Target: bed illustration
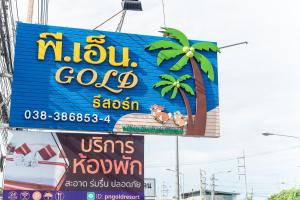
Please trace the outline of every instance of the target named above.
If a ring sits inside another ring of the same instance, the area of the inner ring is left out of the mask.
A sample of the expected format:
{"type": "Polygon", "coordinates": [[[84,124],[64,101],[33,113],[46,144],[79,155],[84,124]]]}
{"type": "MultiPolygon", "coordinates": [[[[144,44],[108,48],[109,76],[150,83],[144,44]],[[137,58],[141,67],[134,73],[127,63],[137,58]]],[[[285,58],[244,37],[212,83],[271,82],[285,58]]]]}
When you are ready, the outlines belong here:
{"type": "Polygon", "coordinates": [[[27,141],[26,134],[19,133],[14,141],[14,136],[8,147],[8,153],[6,157],[4,176],[4,190],[59,190],[64,182],[68,166],[68,161],[57,139],[55,134],[39,133],[38,132],[33,142],[30,136],[31,141],[27,141]],[[24,134],[24,137],[20,136],[24,134]]]}

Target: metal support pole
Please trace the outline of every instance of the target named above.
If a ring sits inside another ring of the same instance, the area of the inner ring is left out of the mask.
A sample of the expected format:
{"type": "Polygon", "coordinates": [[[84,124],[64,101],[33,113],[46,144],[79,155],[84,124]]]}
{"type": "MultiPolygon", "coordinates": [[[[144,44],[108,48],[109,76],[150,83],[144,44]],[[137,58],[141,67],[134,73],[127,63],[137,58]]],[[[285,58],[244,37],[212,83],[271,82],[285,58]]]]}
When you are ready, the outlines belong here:
{"type": "Polygon", "coordinates": [[[106,20],[94,28],[92,29],[95,30],[106,23],[107,22],[112,19],[116,16],[122,12],[124,11],[122,10],[119,11],[119,12],[115,14],[111,17],[106,20]]]}
{"type": "Polygon", "coordinates": [[[116,30],[116,32],[121,32],[125,18],[126,14],[126,10],[123,10],[123,12],[121,18],[121,19],[116,30]]]}
{"type": "MultiPolygon", "coordinates": [[[[184,174],[183,173],[180,174],[182,175],[182,195],[184,195],[185,190],[184,190],[184,186],[186,186],[184,185],[184,174]]],[[[180,198],[183,199],[183,198],[180,198]]],[[[182,197],[182,196],[181,196],[182,197]]]]}
{"type": "Polygon", "coordinates": [[[179,140],[178,136],[176,136],[176,184],[177,196],[177,200],[180,200],[180,185],[179,174],[180,176],[179,169],[179,143],[178,139],[179,140]]]}
{"type": "Polygon", "coordinates": [[[246,160],[245,162],[246,158],[245,155],[245,151],[243,151],[243,155],[244,159],[243,158],[244,163],[243,161],[244,165],[245,173],[244,180],[245,178],[245,185],[246,195],[246,199],[248,199],[248,188],[247,179],[246,164],[246,160]]]}
{"type": "Polygon", "coordinates": [[[215,200],[215,175],[214,173],[211,177],[211,200],[215,200]]]}
{"type": "Polygon", "coordinates": [[[200,200],[206,200],[206,173],[205,171],[200,169],[200,200]]]}
{"type": "Polygon", "coordinates": [[[237,43],[224,46],[218,48],[221,49],[227,48],[231,47],[245,44],[246,45],[249,43],[246,41],[238,43],[237,43]]]}
{"type": "Polygon", "coordinates": [[[28,6],[27,17],[27,21],[28,23],[32,23],[33,14],[34,4],[34,0],[28,0],[28,6]]]}
{"type": "Polygon", "coordinates": [[[245,153],[243,150],[243,155],[242,157],[238,157],[238,163],[239,179],[242,176],[244,176],[245,192],[245,199],[249,198],[248,197],[248,189],[247,178],[246,163],[246,158],[245,153]]]}

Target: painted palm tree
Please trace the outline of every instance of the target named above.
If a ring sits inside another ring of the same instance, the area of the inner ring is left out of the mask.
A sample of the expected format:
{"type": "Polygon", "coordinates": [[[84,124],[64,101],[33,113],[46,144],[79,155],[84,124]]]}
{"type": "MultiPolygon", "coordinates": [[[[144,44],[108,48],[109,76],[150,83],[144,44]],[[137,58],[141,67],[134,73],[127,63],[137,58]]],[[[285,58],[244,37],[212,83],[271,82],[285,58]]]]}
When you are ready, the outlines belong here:
{"type": "Polygon", "coordinates": [[[204,135],[206,127],[206,115],[207,109],[206,96],[204,84],[201,71],[207,75],[210,81],[214,81],[214,71],[211,63],[208,58],[204,56],[201,52],[205,51],[220,52],[219,48],[213,43],[207,42],[198,42],[191,45],[189,40],[187,38],[181,31],[171,28],[163,27],[163,33],[169,37],[176,39],[179,43],[167,40],[162,40],[154,42],[147,46],[146,49],[151,50],[163,49],[158,53],[157,60],[157,64],[158,66],[164,61],[181,56],[177,63],[170,68],[171,71],[179,71],[190,62],[192,67],[194,77],[196,94],[196,112],[191,124],[189,122],[186,134],[189,135],[204,135]],[[201,65],[199,69],[198,63],[201,65]]]}
{"type": "Polygon", "coordinates": [[[176,79],[172,76],[167,74],[163,74],[159,76],[164,80],[162,80],[156,83],[153,87],[156,88],[163,86],[164,86],[161,90],[161,95],[164,96],[165,96],[165,94],[172,91],[172,95],[170,97],[171,99],[175,99],[179,91],[184,101],[186,108],[188,116],[187,122],[189,123],[193,123],[193,119],[192,112],[189,100],[187,97],[186,93],[188,93],[193,96],[195,95],[194,91],[193,91],[192,87],[185,83],[182,82],[193,77],[189,76],[191,75],[184,75],[176,79]]]}

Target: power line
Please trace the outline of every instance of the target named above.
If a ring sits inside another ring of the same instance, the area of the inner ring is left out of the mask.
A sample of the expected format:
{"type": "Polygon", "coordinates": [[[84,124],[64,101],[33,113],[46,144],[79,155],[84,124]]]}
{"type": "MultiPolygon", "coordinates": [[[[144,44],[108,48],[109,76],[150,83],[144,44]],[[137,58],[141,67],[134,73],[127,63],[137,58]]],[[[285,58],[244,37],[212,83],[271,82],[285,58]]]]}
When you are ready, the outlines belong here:
{"type": "MultiPolygon", "coordinates": [[[[277,150],[268,151],[254,154],[247,155],[247,157],[245,158],[249,159],[253,158],[270,154],[272,154],[286,151],[300,148],[299,146],[293,146],[291,147],[285,148],[277,150]]],[[[236,157],[234,157],[232,158],[222,159],[218,160],[202,162],[183,163],[179,164],[182,166],[191,166],[195,165],[212,164],[224,162],[235,161],[236,159],[236,157]]],[[[151,166],[144,166],[147,168],[157,168],[168,167],[174,164],[159,165],[155,165],[147,164],[151,166]]]]}
{"type": "Polygon", "coordinates": [[[38,23],[40,23],[40,0],[38,0],[38,23]]]}
{"type": "Polygon", "coordinates": [[[15,21],[19,21],[18,11],[18,7],[17,0],[15,6],[11,5],[13,4],[12,0],[0,0],[0,90],[0,123],[1,131],[0,135],[1,141],[0,140],[1,145],[5,148],[7,144],[8,130],[6,124],[8,123],[10,99],[11,93],[11,88],[13,68],[14,47],[15,43],[15,21]],[[15,16],[13,8],[17,9],[16,10],[17,16],[15,16]]]}
{"type": "Polygon", "coordinates": [[[17,21],[19,21],[19,16],[18,9],[18,5],[17,1],[19,0],[15,0],[16,9],[17,17],[17,21]]]}
{"type": "Polygon", "coordinates": [[[163,17],[164,27],[166,27],[166,20],[165,9],[165,5],[164,0],[161,0],[162,4],[163,17]]]}

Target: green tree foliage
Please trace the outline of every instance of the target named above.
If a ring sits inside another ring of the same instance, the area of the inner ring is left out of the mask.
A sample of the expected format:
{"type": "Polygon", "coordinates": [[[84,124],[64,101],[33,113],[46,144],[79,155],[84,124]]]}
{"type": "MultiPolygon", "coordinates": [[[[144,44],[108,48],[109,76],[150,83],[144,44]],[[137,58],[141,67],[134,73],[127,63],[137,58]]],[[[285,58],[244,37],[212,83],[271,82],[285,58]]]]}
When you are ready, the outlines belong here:
{"type": "Polygon", "coordinates": [[[173,76],[167,74],[163,74],[160,76],[163,80],[156,83],[153,87],[155,88],[159,87],[164,86],[161,91],[161,95],[164,96],[165,96],[165,94],[173,90],[172,94],[171,99],[174,99],[175,98],[177,94],[179,89],[183,89],[186,92],[193,96],[195,95],[195,94],[192,88],[188,84],[184,83],[181,83],[184,81],[191,78],[191,76],[186,74],[180,77],[176,80],[173,76]]]}
{"type": "Polygon", "coordinates": [[[300,200],[300,189],[298,188],[294,188],[289,190],[284,190],[277,194],[273,195],[267,199],[270,200],[300,200]]]}
{"type": "Polygon", "coordinates": [[[205,57],[201,52],[205,51],[220,52],[219,48],[213,43],[207,42],[199,42],[194,44],[190,46],[190,43],[185,34],[180,31],[176,29],[164,27],[163,29],[165,34],[169,35],[169,37],[176,39],[179,43],[174,42],[172,41],[168,41],[162,40],[154,42],[147,46],[146,49],[151,50],[164,49],[159,52],[157,59],[157,65],[160,66],[163,61],[169,60],[173,58],[181,57],[170,69],[172,71],[178,71],[182,69],[188,62],[191,58],[195,58],[200,65],[203,72],[208,75],[209,80],[214,81],[214,71],[211,63],[208,58],[205,57]]]}

